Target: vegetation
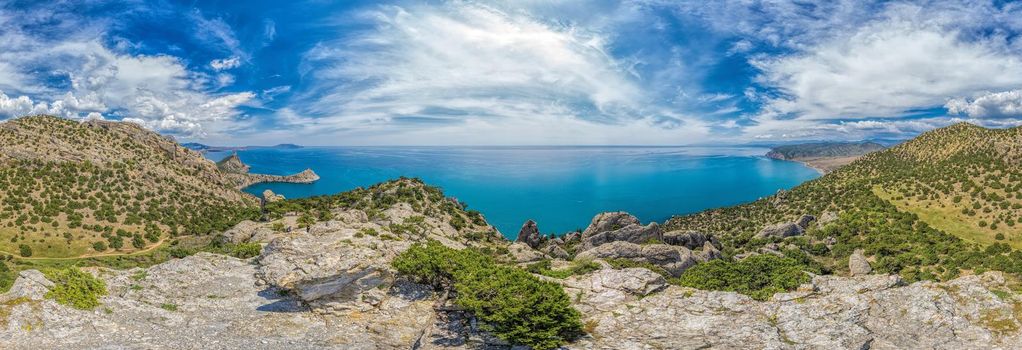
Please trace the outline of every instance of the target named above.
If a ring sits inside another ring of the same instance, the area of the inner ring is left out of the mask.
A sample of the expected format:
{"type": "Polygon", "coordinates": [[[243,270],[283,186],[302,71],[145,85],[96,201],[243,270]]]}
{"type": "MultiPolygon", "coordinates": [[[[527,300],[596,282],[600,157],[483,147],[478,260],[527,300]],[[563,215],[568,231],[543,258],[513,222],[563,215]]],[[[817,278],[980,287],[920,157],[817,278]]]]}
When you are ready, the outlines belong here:
{"type": "Polygon", "coordinates": [[[244,219],[258,218],[259,211],[255,200],[234,189],[234,183],[220,175],[214,166],[198,153],[187,151],[164,137],[130,124],[94,121],[82,123],[56,117],[38,116],[6,121],[0,131],[0,187],[5,190],[0,192],[0,252],[34,252],[37,257],[68,257],[86,254],[100,242],[114,249],[125,249],[125,243],[135,251],[158,242],[162,236],[199,235],[223,230],[244,219]]]}
{"type": "Polygon", "coordinates": [[[551,268],[551,259],[545,259],[538,262],[528,265],[526,270],[531,273],[538,274],[550,277],[561,279],[576,275],[584,275],[591,272],[599,270],[601,268],[599,264],[590,260],[574,260],[567,268],[555,270],[551,268]]]}
{"type": "Polygon", "coordinates": [[[665,225],[667,229],[689,229],[716,233],[725,245],[724,252],[727,256],[756,251],[769,243],[788,243],[799,248],[784,251],[785,255],[803,264],[805,269],[818,269],[824,273],[845,271],[848,256],[856,249],[862,249],[876,260],[872,267],[879,272],[899,274],[909,281],[950,279],[966,273],[988,270],[1022,273],[1022,253],[1012,248],[1022,248],[1022,225],[1017,225],[1022,214],[1022,128],[991,130],[963,123],[926,133],[913,140],[883,151],[871,153],[840,169],[787,191],[746,204],[673,218],[665,225]],[[833,221],[810,229],[805,236],[785,239],[753,237],[758,231],[769,224],[792,221],[805,213],[819,217],[827,212],[841,214],[833,221]]]}
{"type": "Polygon", "coordinates": [[[107,293],[105,284],[102,280],[82,271],[76,267],[72,267],[58,270],[51,270],[44,272],[47,278],[56,284],[46,295],[47,298],[53,299],[59,303],[76,308],[85,310],[92,309],[100,305],[99,298],[107,293]]]}
{"type": "Polygon", "coordinates": [[[789,291],[810,280],[809,275],[803,271],[806,267],[794,259],[782,257],[770,254],[763,254],[754,256],[738,261],[719,259],[696,265],[685,272],[675,283],[685,286],[701,289],[739,292],[758,300],[765,300],[769,298],[775,293],[789,291]]]}
{"type": "Polygon", "coordinates": [[[885,146],[872,142],[851,143],[839,142],[824,142],[820,143],[807,143],[774,147],[766,156],[781,159],[794,159],[818,157],[838,157],[857,156],[876,151],[883,150],[885,146]]]}
{"type": "Polygon", "coordinates": [[[569,299],[559,284],[542,281],[522,269],[497,263],[490,257],[472,249],[458,250],[446,247],[435,241],[430,241],[425,244],[415,244],[395,259],[393,265],[399,272],[412,276],[420,282],[429,284],[440,290],[453,294],[454,304],[470,312],[484,323],[483,328],[513,344],[526,345],[538,350],[554,349],[583,334],[579,313],[571,307],[569,299]]]}

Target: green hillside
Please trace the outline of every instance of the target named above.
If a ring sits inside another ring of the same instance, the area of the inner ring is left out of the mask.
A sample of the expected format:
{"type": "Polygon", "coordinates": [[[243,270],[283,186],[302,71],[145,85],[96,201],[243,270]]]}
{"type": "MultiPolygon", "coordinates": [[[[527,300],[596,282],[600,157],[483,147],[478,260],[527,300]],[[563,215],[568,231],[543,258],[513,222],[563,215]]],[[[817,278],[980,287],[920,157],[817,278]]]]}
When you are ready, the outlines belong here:
{"type": "Polygon", "coordinates": [[[257,217],[258,211],[256,199],[234,189],[233,182],[199,153],[180,146],[173,140],[129,123],[95,121],[79,122],[48,116],[18,118],[0,123],[0,205],[0,251],[24,257],[73,257],[132,252],[150,248],[169,236],[203,234],[224,229],[244,218],[257,217]]]}
{"type": "Polygon", "coordinates": [[[782,243],[783,253],[828,271],[842,272],[852,251],[862,247],[873,260],[874,268],[881,272],[898,273],[909,279],[947,279],[966,272],[988,269],[1022,272],[1022,252],[1014,252],[1012,248],[1022,248],[1022,193],[1022,128],[993,130],[963,123],[925,133],[910,141],[883,151],[871,153],[852,163],[820,178],[786,191],[747,204],[672,218],[666,225],[670,229],[690,229],[718,233],[726,244],[726,253],[733,255],[756,251],[773,243],[782,243]],[[814,225],[804,236],[783,240],[779,238],[754,238],[755,234],[766,225],[793,221],[806,214],[821,217],[826,213],[837,214],[837,219],[824,225],[814,225]]]}

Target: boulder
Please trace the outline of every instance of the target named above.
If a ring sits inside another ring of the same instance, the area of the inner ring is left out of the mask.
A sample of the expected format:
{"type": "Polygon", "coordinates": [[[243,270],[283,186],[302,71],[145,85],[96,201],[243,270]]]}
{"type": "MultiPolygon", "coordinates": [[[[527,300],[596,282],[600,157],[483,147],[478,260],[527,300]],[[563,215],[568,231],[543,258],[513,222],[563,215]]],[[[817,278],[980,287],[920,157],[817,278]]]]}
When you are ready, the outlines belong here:
{"type": "Polygon", "coordinates": [[[264,202],[266,203],[270,203],[280,201],[285,199],[286,198],[282,195],[276,194],[271,190],[267,189],[262,192],[262,197],[264,202]]]}
{"type": "Polygon", "coordinates": [[[704,244],[715,240],[712,236],[701,232],[693,231],[677,230],[663,233],[662,239],[664,243],[674,245],[684,246],[690,249],[696,249],[704,246],[704,244]]]}
{"type": "Polygon", "coordinates": [[[625,212],[606,212],[595,215],[590,224],[582,233],[583,238],[595,235],[599,233],[617,230],[628,226],[641,224],[637,218],[625,212]]]}
{"type": "Polygon", "coordinates": [[[787,223],[783,223],[771,225],[764,228],[754,236],[757,238],[761,238],[772,237],[783,238],[802,235],[805,229],[794,222],[789,222],[787,223]]]}
{"type": "Polygon", "coordinates": [[[871,273],[872,269],[869,263],[866,258],[862,249],[856,249],[853,254],[849,256],[849,271],[852,276],[858,276],[867,275],[871,273]]]}
{"type": "Polygon", "coordinates": [[[816,223],[821,227],[825,226],[827,224],[837,220],[839,217],[837,213],[833,212],[825,212],[817,219],[816,223]]]}
{"type": "Polygon", "coordinates": [[[244,220],[233,227],[222,233],[218,236],[218,240],[224,243],[239,244],[249,242],[268,242],[277,234],[270,228],[268,224],[255,222],[248,220],[244,220]]]}
{"type": "Polygon", "coordinates": [[[555,244],[550,244],[545,247],[542,250],[544,253],[551,257],[564,260],[569,260],[570,258],[569,253],[559,246],[555,244]]]}
{"type": "Polygon", "coordinates": [[[648,263],[662,268],[674,276],[680,276],[682,272],[695,265],[696,260],[691,251],[683,247],[660,244],[641,245],[623,241],[617,241],[604,244],[578,254],[575,259],[625,259],[641,263],[648,263]]]}
{"type": "Polygon", "coordinates": [[[654,242],[662,242],[662,232],[659,225],[655,223],[651,223],[645,226],[640,225],[635,217],[623,212],[614,212],[612,213],[601,213],[594,218],[588,228],[583,232],[578,251],[584,251],[600,245],[612,242],[622,241],[640,244],[654,242]]]}
{"type": "Polygon", "coordinates": [[[696,254],[696,259],[702,262],[721,258],[723,256],[721,252],[712,244],[708,241],[705,241],[701,251],[696,254]]]}
{"type": "Polygon", "coordinates": [[[544,238],[539,231],[536,222],[532,220],[528,220],[521,228],[516,239],[516,242],[522,242],[528,245],[532,248],[537,248],[544,242],[544,238]]]}
{"type": "Polygon", "coordinates": [[[527,263],[539,261],[545,259],[544,254],[521,242],[515,242],[508,247],[509,250],[516,263],[527,263]]]}
{"type": "Polygon", "coordinates": [[[817,220],[816,219],[815,217],[811,215],[802,215],[796,222],[797,225],[804,230],[808,229],[813,222],[817,220]]]}

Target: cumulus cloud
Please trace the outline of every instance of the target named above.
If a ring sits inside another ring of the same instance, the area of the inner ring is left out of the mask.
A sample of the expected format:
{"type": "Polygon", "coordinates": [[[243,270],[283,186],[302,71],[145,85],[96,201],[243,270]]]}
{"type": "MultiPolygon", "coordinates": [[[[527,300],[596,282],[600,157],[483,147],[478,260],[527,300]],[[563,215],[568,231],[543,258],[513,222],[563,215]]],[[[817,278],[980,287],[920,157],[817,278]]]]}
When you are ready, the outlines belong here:
{"type": "Polygon", "coordinates": [[[1013,90],[1001,92],[985,94],[972,99],[956,98],[949,100],[945,106],[951,114],[967,116],[973,118],[999,118],[1022,117],[1022,90],[1013,90]]]}
{"type": "MultiPolygon", "coordinates": [[[[185,62],[175,56],[130,54],[122,50],[123,40],[113,48],[104,44],[104,26],[76,22],[74,17],[60,16],[59,12],[48,19],[59,19],[57,26],[68,26],[66,21],[72,22],[74,28],[87,28],[77,32],[69,28],[67,34],[56,38],[39,35],[20,26],[22,21],[0,21],[0,43],[7,43],[0,57],[0,116],[7,117],[44,113],[77,119],[111,117],[129,119],[159,131],[195,136],[209,133],[207,126],[241,116],[238,107],[250,102],[255,94],[248,92],[217,94],[209,91],[234,81],[233,77],[225,74],[210,76],[188,69],[185,62]],[[52,84],[52,80],[60,80],[61,84],[52,84]]],[[[233,57],[220,63],[224,68],[239,64],[233,57]]],[[[36,12],[21,14],[27,18],[34,18],[36,12]]],[[[1,18],[11,14],[0,13],[1,18]]]]}

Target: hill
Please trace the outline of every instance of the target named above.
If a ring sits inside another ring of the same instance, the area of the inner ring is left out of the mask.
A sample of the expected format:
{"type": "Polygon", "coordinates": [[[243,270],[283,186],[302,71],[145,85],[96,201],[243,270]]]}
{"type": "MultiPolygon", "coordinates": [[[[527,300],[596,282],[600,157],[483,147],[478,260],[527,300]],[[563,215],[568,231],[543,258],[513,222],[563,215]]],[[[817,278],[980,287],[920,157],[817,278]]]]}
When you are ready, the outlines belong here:
{"type": "Polygon", "coordinates": [[[198,152],[180,146],[171,139],[129,123],[98,121],[79,122],[48,116],[16,118],[0,124],[0,188],[5,188],[0,193],[0,251],[32,257],[69,257],[112,251],[129,252],[144,249],[170,236],[204,234],[225,229],[242,219],[258,216],[257,199],[235,190],[237,180],[221,172],[198,152]]]}
{"type": "Polygon", "coordinates": [[[772,158],[786,160],[791,160],[803,158],[830,157],[836,157],[859,156],[868,153],[884,149],[883,145],[872,142],[849,143],[839,142],[825,142],[821,143],[809,143],[779,146],[772,148],[767,156],[772,158]]]}
{"type": "Polygon", "coordinates": [[[872,142],[849,143],[841,142],[823,142],[819,143],[809,143],[779,146],[773,148],[765,155],[770,158],[802,162],[823,172],[829,172],[854,161],[862,155],[884,149],[883,145],[872,142]]]}
{"type": "Polygon", "coordinates": [[[725,254],[735,256],[767,252],[789,256],[827,271],[844,273],[849,256],[857,249],[862,249],[879,272],[900,274],[910,280],[927,279],[950,279],[960,274],[992,269],[1022,273],[1022,253],[1011,249],[1022,247],[1022,225],[1017,225],[1022,214],[1022,128],[993,130],[963,123],[928,132],[895,147],[865,155],[856,161],[820,178],[747,204],[672,218],[665,224],[669,229],[696,230],[715,233],[725,242],[725,254]],[[808,225],[804,236],[800,230],[788,225],[795,237],[778,237],[765,229],[770,225],[817,219],[815,225],[808,225]]]}

